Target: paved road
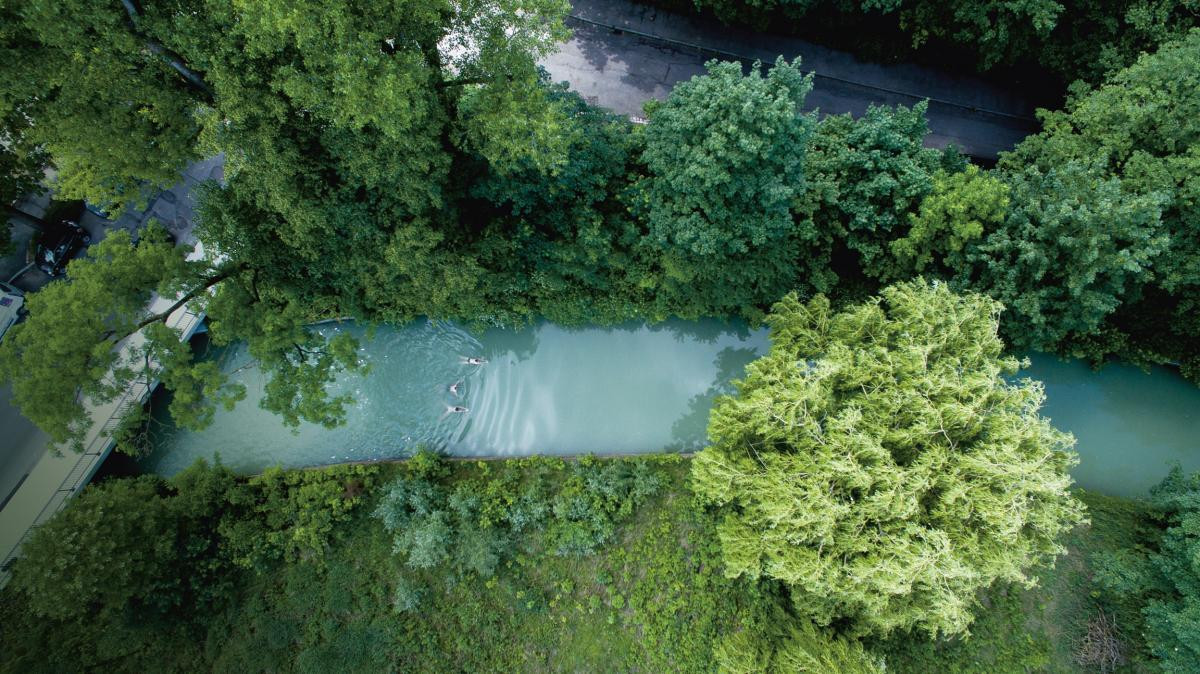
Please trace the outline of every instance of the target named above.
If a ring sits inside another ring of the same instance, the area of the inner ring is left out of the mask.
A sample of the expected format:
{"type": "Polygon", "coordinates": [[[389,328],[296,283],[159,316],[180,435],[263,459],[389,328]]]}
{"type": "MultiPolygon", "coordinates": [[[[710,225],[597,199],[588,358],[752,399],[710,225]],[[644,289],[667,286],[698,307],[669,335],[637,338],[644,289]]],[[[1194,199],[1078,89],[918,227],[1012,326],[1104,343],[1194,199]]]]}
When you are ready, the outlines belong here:
{"type": "Polygon", "coordinates": [[[1036,105],[1015,88],[1005,89],[979,79],[908,64],[884,65],[859,61],[849,53],[827,49],[799,39],[733,28],[692,16],[672,13],[622,0],[573,0],[573,10],[568,22],[576,34],[560,50],[541,61],[556,81],[566,80],[577,92],[598,104],[624,114],[639,115],[645,99],[664,99],[675,84],[704,72],[703,63],[711,59],[773,62],[780,54],[789,59],[801,56],[803,67],[816,73],[814,89],[806,100],[806,110],[818,109],[822,114],[863,113],[870,104],[909,105],[930,98],[928,116],[931,133],[925,144],[936,148],[952,144],[974,157],[991,160],[1039,128],[1033,114],[1036,105]]]}

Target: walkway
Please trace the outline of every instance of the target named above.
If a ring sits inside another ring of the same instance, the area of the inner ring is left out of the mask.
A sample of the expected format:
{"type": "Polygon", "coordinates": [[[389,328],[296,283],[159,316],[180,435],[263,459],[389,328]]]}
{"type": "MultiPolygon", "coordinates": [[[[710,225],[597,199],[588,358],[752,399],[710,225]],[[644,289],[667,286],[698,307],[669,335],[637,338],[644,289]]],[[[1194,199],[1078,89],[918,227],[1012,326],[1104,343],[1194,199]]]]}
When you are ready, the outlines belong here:
{"type": "Polygon", "coordinates": [[[911,105],[929,98],[928,118],[931,131],[925,144],[934,148],[953,144],[971,156],[991,161],[1040,127],[1034,117],[1034,104],[1016,91],[1006,90],[977,78],[956,75],[912,64],[883,65],[858,61],[853,55],[821,47],[795,38],[753,32],[690,16],[647,7],[625,0],[575,0],[568,22],[575,36],[541,63],[556,81],[568,81],[573,89],[595,103],[626,115],[639,116],[645,99],[665,99],[673,85],[705,72],[703,63],[711,59],[774,62],[779,54],[791,59],[800,55],[804,69],[816,72],[815,87],[806,100],[806,110],[819,109],[822,114],[862,114],[870,104],[911,105]]]}
{"type": "MultiPolygon", "coordinates": [[[[10,406],[6,387],[0,419],[5,429],[3,458],[0,462],[0,483],[7,486],[0,495],[0,588],[9,578],[9,565],[32,530],[62,508],[87,483],[111,450],[113,444],[108,435],[120,417],[133,406],[142,404],[154,386],[136,385],[115,402],[90,408],[93,423],[85,438],[85,452],[81,455],[67,449],[57,454],[46,451],[47,436],[10,406]]],[[[143,227],[152,219],[166,226],[179,241],[196,245],[189,259],[197,259],[203,253],[192,234],[193,189],[205,179],[221,179],[222,159],[218,157],[194,163],[183,172],[180,183],[152,199],[144,210],[127,213],[115,221],[89,228],[96,240],[115,228],[133,230],[143,227]]],[[[200,325],[203,318],[184,307],[171,314],[166,325],[180,331],[183,339],[189,339],[200,325]]],[[[151,312],[163,312],[174,303],[173,299],[156,297],[147,308],[151,312]]],[[[142,339],[140,333],[129,338],[128,344],[133,345],[142,339]]]]}

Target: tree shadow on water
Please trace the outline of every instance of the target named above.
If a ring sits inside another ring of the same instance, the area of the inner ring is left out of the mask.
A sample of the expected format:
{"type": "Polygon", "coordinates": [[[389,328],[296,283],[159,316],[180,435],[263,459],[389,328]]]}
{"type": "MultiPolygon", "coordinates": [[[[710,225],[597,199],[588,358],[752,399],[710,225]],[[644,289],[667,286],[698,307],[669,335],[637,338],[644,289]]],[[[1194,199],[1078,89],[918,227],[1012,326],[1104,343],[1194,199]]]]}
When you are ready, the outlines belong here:
{"type": "Polygon", "coordinates": [[[744,375],[746,366],[760,356],[753,348],[741,348],[727,347],[719,351],[714,361],[716,372],[715,379],[708,389],[690,398],[687,412],[672,424],[672,444],[670,449],[677,451],[692,451],[700,449],[707,443],[706,431],[709,413],[716,399],[720,396],[737,393],[733,381],[744,375]]]}

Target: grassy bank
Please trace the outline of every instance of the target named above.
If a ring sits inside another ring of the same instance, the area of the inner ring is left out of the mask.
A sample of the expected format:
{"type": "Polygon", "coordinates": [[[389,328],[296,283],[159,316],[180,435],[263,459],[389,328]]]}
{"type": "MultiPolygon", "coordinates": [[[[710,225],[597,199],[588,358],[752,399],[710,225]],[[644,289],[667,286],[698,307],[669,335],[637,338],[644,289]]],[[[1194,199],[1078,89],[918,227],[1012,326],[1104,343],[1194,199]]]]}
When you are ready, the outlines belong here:
{"type": "MultiPolygon", "coordinates": [[[[457,547],[435,565],[414,565],[420,541],[403,543],[373,515],[396,481],[414,475],[412,465],[382,464],[351,514],[334,529],[322,554],[305,553],[242,572],[220,609],[186,627],[149,624],[53,623],[28,614],[25,598],[8,589],[2,594],[6,622],[0,629],[4,671],[59,670],[90,639],[113,633],[146,643],[107,665],[118,670],[153,664],[154,671],[211,669],[215,671],[714,671],[714,644],[738,630],[759,631],[788,618],[786,601],[776,586],[724,578],[712,521],[695,508],[687,483],[690,460],[673,457],[573,461],[542,459],[496,462],[446,462],[434,478],[453,509],[462,495],[477,496],[473,512],[483,521],[531,507],[542,513],[535,526],[490,525],[504,535],[484,574],[463,568],[457,547]],[[633,498],[636,481],[652,485],[633,498]]],[[[1098,554],[1131,546],[1141,512],[1136,503],[1080,491],[1093,523],[1070,534],[1070,554],[1044,573],[1037,588],[999,587],[985,594],[970,639],[936,644],[922,635],[900,635],[870,645],[887,656],[889,672],[1082,671],[1072,662],[1076,643],[1102,601],[1089,578],[1098,554]]],[[[1138,634],[1137,616],[1132,607],[1106,606],[1128,636],[1138,634]]]]}

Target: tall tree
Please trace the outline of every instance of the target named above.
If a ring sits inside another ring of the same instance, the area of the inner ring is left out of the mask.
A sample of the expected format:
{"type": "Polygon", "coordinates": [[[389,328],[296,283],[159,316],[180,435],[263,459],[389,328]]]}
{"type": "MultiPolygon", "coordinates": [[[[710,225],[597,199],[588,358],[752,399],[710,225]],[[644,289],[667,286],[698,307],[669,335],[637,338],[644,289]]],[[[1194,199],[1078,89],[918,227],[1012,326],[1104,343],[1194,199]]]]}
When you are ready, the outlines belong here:
{"type": "Polygon", "coordinates": [[[726,313],[746,312],[773,300],[796,283],[796,250],[809,235],[796,229],[789,208],[793,198],[803,186],[802,167],[804,147],[814,121],[799,111],[811,84],[796,62],[788,63],[781,58],[765,75],[759,65],[743,76],[741,64],[708,62],[708,74],[677,85],[665,103],[652,110],[642,155],[648,175],[644,182],[643,206],[649,233],[647,244],[655,252],[664,271],[662,286],[654,289],[660,301],[669,303],[680,315],[695,317],[704,311],[726,313]]]}
{"type": "Polygon", "coordinates": [[[476,222],[462,222],[455,208],[467,188],[467,168],[482,162],[496,173],[530,168],[550,174],[561,169],[572,136],[563,101],[550,95],[536,68],[536,58],[565,36],[562,0],[352,3],[305,0],[287,5],[209,0],[198,6],[168,0],[93,6],[71,0],[51,0],[33,5],[4,5],[3,48],[13,57],[0,72],[0,111],[29,120],[30,146],[45,147],[59,175],[59,191],[117,204],[133,202],[144,187],[175,182],[182,163],[199,154],[225,154],[227,185],[206,187],[199,208],[208,260],[189,263],[159,240],[131,248],[128,238],[114,237],[69,270],[70,286],[53,284],[29,300],[31,319],[4,344],[0,371],[14,381],[17,403],[57,441],[79,441],[85,426],[81,399],[110,400],[150,362],[163,382],[187,391],[172,408],[184,425],[204,424],[211,415],[213,396],[226,404],[239,396],[210,365],[195,364],[170,330],[141,309],[151,290],[190,297],[209,312],[215,340],[246,340],[260,365],[275,374],[262,404],[293,424],[302,419],[330,424],[340,421],[342,400],[329,400],[322,387],[341,368],[357,368],[351,339],[326,340],[303,324],[329,316],[400,320],[415,316],[480,317],[488,311],[484,269],[475,257],[497,240],[480,242],[476,222]],[[113,348],[121,338],[138,330],[148,340],[134,350],[113,348]],[[70,364],[65,375],[48,371],[56,361],[70,364]],[[115,379],[101,381],[108,367],[116,367],[115,379]]]}
{"type": "Polygon", "coordinates": [[[1037,414],[1044,397],[1040,384],[1027,380],[1009,381],[1021,364],[1007,356],[997,333],[999,304],[980,295],[956,295],[945,286],[919,280],[890,286],[875,299],[836,313],[824,295],[802,304],[793,293],[779,302],[768,317],[772,342],[768,355],[751,364],[736,396],[718,399],[708,424],[712,446],[699,453],[693,465],[693,488],[703,501],[721,508],[720,538],[728,576],[773,577],[789,586],[795,610],[822,625],[839,624],[859,634],[918,628],[931,634],[955,634],[968,629],[977,590],[1001,579],[1032,584],[1026,570],[1063,552],[1057,537],[1082,519],[1082,508],[1069,494],[1072,439],[1037,414]]]}
{"type": "Polygon", "coordinates": [[[147,47],[146,39],[133,30],[122,2],[94,3],[71,0],[32,3],[4,1],[0,8],[0,117],[29,119],[28,146],[45,148],[57,172],[55,184],[59,197],[84,199],[116,206],[141,200],[149,188],[174,184],[184,163],[196,157],[195,140],[198,128],[193,117],[203,99],[164,60],[147,47]]]}
{"type": "MultiPolygon", "coordinates": [[[[1075,336],[1057,348],[1099,359],[1112,352],[1144,362],[1179,361],[1193,378],[1200,373],[1200,204],[1200,82],[1195,64],[1200,58],[1200,30],[1194,30],[1184,39],[1163,45],[1157,53],[1146,55],[1096,89],[1077,90],[1064,110],[1043,114],[1044,128],[1001,159],[999,178],[1013,184],[1014,215],[999,236],[1011,237],[1028,256],[1052,259],[1065,290],[1097,289],[1108,297],[1103,302],[1114,306],[1087,321],[1088,334],[1075,336]],[[1093,213],[1077,223],[1076,235],[1060,229],[1056,237],[1050,234],[1070,211],[1076,219],[1090,209],[1093,213]],[[1031,179],[1043,183],[1040,196],[1022,194],[1031,179]],[[1008,228],[1028,217],[1033,219],[1023,235],[1008,228]]],[[[1017,270],[985,253],[983,264],[1017,270]]],[[[1057,316],[1048,316],[1049,322],[1061,322],[1057,316]]],[[[1076,323],[1069,315],[1063,323],[1076,323]]]]}
{"type": "Polygon", "coordinates": [[[1152,263],[1168,248],[1169,240],[1159,225],[1165,197],[1158,193],[1130,194],[1116,177],[1097,181],[1095,166],[1072,161],[1043,173],[1034,167],[1004,175],[1010,186],[1012,206],[1002,226],[975,242],[965,252],[965,265],[956,277],[960,285],[983,292],[1006,304],[1005,329],[1016,346],[1046,350],[1062,349],[1071,340],[1084,339],[1100,331],[1106,319],[1124,303],[1137,299],[1143,284],[1153,278],[1152,263]]]}
{"type": "Polygon", "coordinates": [[[170,243],[161,229],[150,229],[135,247],[126,231],[111,232],[84,257],[68,264],[66,281],[53,282],[27,297],[29,319],[12,327],[0,347],[0,376],[13,384],[13,398],[24,414],[50,435],[52,441],[79,448],[92,422],[84,404],[116,401],[134,382],[160,380],[177,393],[170,410],[181,426],[197,428],[209,423],[215,404],[230,406],[245,395],[212,362],[194,362],[189,345],[166,323],[172,311],[190,301],[192,310],[209,312],[213,337],[220,344],[244,339],[261,367],[273,377],[261,405],[282,414],[286,422],[297,424],[301,419],[333,426],[341,420],[346,398],[330,398],[323,388],[341,369],[360,370],[354,340],[344,334],[328,339],[303,325],[314,318],[310,310],[271,290],[258,288],[254,270],[236,261],[216,263],[186,260],[186,250],[170,243]],[[146,305],[154,293],[177,302],[154,314],[146,305]]]}
{"type": "Polygon", "coordinates": [[[864,116],[854,120],[849,114],[824,118],[815,129],[804,162],[805,184],[793,206],[797,216],[821,243],[805,271],[807,276],[824,279],[818,288],[827,292],[837,280],[834,271],[853,276],[860,273],[874,279],[887,280],[904,276],[892,261],[888,245],[907,230],[909,214],[915,212],[922,199],[933,189],[933,177],[939,170],[958,171],[964,167],[964,160],[953,148],[942,151],[922,147],[929,130],[925,115],[927,104],[923,102],[911,108],[871,106],[864,116]],[[850,257],[830,271],[830,255],[835,262],[850,257]]]}

